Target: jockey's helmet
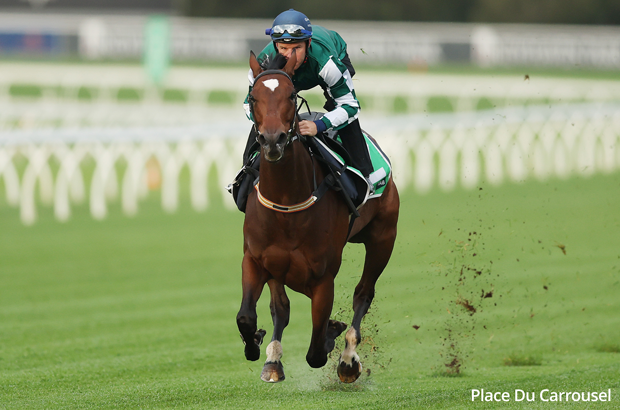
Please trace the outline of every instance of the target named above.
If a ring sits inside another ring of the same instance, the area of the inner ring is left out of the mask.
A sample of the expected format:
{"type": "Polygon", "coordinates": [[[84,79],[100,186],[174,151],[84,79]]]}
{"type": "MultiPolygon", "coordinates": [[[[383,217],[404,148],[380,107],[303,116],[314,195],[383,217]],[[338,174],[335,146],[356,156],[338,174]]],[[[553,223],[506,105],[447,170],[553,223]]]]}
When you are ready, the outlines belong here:
{"type": "Polygon", "coordinates": [[[312,26],[307,16],[300,12],[293,9],[288,10],[283,12],[276,17],[271,28],[265,30],[265,34],[270,36],[274,42],[284,42],[291,43],[309,40],[312,36],[312,26]]]}

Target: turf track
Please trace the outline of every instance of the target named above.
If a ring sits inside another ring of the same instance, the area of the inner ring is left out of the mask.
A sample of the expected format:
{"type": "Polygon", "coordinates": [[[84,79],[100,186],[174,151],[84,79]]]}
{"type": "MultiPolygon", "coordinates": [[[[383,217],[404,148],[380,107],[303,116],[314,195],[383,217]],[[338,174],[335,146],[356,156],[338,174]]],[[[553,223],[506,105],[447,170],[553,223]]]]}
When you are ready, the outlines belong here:
{"type": "MultiPolygon", "coordinates": [[[[590,403],[588,408],[620,408],[620,174],[493,187],[485,184],[473,191],[435,192],[422,196],[403,189],[399,236],[393,257],[378,285],[378,295],[364,326],[363,360],[366,372],[355,385],[342,385],[335,380],[334,359],[322,370],[310,370],[304,359],[310,336],[309,300],[291,292],[292,317],[283,339],[286,382],[271,386],[260,381],[261,362],[246,362],[234,319],[240,304],[241,214],[229,212],[216,205],[202,215],[189,210],[188,200],[176,215],[163,214],[154,192],[134,219],[122,216],[117,206],[103,223],[92,220],[86,206],[77,208],[68,224],[57,223],[45,207],[38,222],[32,227],[21,226],[17,211],[0,200],[0,409],[113,408],[327,408],[556,408],[543,402],[471,403],[471,388],[492,391],[599,391],[612,389],[612,403],[590,403]]],[[[351,295],[361,268],[361,247],[349,246],[337,283],[335,317],[350,322],[351,295]]],[[[267,289],[259,305],[259,325],[271,332],[267,289]]],[[[586,408],[588,404],[572,404],[570,408],[586,408]]]]}

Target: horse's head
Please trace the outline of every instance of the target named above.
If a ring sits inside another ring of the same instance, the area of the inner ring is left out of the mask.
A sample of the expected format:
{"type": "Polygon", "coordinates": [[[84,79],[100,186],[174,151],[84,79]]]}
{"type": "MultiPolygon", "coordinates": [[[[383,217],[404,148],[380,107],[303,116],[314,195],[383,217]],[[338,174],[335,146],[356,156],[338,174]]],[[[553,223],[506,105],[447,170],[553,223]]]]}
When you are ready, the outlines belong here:
{"type": "Polygon", "coordinates": [[[291,79],[293,75],[296,62],[296,56],[294,52],[282,69],[273,69],[263,70],[252,52],[250,58],[250,66],[255,79],[252,91],[249,96],[250,109],[252,113],[258,135],[257,139],[262,148],[265,159],[269,162],[278,162],[284,155],[284,151],[296,131],[296,102],[297,96],[291,79]]]}

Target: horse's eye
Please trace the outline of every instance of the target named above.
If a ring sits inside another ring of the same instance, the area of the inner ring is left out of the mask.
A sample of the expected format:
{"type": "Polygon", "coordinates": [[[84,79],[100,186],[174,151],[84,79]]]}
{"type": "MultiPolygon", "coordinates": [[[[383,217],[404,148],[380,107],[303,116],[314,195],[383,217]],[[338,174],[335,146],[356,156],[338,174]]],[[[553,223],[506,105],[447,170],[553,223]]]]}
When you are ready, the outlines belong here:
{"type": "Polygon", "coordinates": [[[297,95],[295,92],[293,92],[290,97],[290,99],[294,101],[296,99],[297,95]]]}
{"type": "Polygon", "coordinates": [[[248,96],[248,101],[253,103],[257,101],[256,100],[250,93],[248,96]]]}

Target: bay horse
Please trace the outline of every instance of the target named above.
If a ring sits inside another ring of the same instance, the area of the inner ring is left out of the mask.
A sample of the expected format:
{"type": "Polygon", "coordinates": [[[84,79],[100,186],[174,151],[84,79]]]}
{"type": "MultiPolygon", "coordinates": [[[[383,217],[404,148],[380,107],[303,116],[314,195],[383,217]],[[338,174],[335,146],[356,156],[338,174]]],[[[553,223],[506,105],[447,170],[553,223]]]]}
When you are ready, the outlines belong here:
{"type": "Polygon", "coordinates": [[[345,336],[345,349],[339,360],[338,372],[341,382],[352,383],[361,375],[362,366],[356,348],[361,341],[360,325],[375,295],[375,284],[390,259],[396,236],[399,205],[399,195],[391,177],[381,197],[368,200],[359,210],[360,214],[349,232],[349,209],[337,192],[330,190],[318,201],[310,194],[326,175],[304,145],[298,129],[297,94],[292,81],[296,59],[294,52],[282,70],[263,70],[252,52],[250,59],[250,65],[255,81],[249,99],[260,146],[260,159],[259,182],[248,198],[243,229],[244,236],[242,270],[242,303],[236,319],[245,347],[245,357],[253,362],[260,358],[260,346],[267,331],[257,328],[256,304],[266,283],[270,287],[271,297],[270,307],[274,327],[271,341],[266,350],[267,358],[260,378],[267,382],[279,382],[285,378],[281,361],[283,332],[289,321],[290,305],[284,286],[311,298],[312,336],[306,359],[311,368],[319,368],[325,365],[338,337],[347,327],[346,323],[330,320],[334,296],[334,281],[340,267],[343,249],[347,242],[364,243],[366,254],[362,276],[354,291],[352,324],[345,336]]]}

